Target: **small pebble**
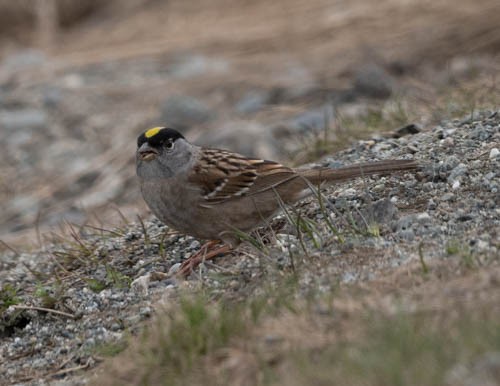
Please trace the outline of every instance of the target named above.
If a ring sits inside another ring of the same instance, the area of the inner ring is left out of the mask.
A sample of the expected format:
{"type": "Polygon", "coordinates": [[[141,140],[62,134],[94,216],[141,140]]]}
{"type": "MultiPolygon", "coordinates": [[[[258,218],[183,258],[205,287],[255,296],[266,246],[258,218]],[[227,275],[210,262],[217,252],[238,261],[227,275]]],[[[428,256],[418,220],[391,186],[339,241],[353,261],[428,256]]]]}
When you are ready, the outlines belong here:
{"type": "Polygon", "coordinates": [[[441,141],[441,145],[444,147],[450,148],[454,146],[454,141],[452,137],[447,137],[441,141]]]}
{"type": "Polygon", "coordinates": [[[147,274],[146,275],[138,277],[138,278],[134,280],[131,284],[131,289],[137,293],[143,296],[147,296],[148,294],[148,288],[150,280],[150,276],[151,275],[147,274]]]}
{"type": "Polygon", "coordinates": [[[149,318],[151,316],[152,312],[152,311],[151,307],[141,307],[139,311],[140,316],[144,318],[149,318]]]}
{"type": "Polygon", "coordinates": [[[201,244],[200,243],[198,240],[193,240],[190,245],[189,248],[192,250],[199,248],[201,244]]]}
{"type": "Polygon", "coordinates": [[[418,222],[422,223],[426,223],[430,221],[431,219],[430,215],[426,212],[418,213],[416,218],[418,222]]]}
{"type": "Polygon", "coordinates": [[[450,193],[446,193],[442,195],[440,199],[442,200],[440,201],[449,201],[453,200],[455,196],[453,195],[455,194],[448,192],[450,193]]]}
{"type": "Polygon", "coordinates": [[[176,263],[172,265],[169,270],[168,273],[169,276],[177,273],[179,270],[181,266],[181,263],[176,263]]]}

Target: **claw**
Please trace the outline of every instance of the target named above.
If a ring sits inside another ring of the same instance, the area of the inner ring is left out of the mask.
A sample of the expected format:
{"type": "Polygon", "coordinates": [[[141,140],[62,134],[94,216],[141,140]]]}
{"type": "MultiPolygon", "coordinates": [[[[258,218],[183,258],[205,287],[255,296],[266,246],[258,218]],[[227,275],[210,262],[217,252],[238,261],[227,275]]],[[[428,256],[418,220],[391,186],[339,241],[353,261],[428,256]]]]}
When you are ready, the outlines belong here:
{"type": "Polygon", "coordinates": [[[219,241],[213,240],[203,245],[198,252],[191,256],[183,262],[177,273],[178,276],[186,277],[200,264],[205,261],[212,259],[220,254],[224,254],[230,251],[231,247],[228,245],[222,245],[215,249],[209,250],[210,248],[219,243],[219,241]]]}

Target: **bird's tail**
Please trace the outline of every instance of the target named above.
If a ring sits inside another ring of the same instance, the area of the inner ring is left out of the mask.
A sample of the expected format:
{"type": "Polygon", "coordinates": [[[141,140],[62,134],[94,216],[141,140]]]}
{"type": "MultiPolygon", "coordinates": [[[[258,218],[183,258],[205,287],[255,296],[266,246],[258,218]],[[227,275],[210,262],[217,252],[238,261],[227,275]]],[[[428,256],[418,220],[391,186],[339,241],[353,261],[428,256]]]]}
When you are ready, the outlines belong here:
{"type": "Polygon", "coordinates": [[[420,166],[418,162],[411,160],[405,160],[396,159],[392,160],[387,160],[371,162],[361,163],[334,169],[335,168],[322,168],[305,170],[298,172],[313,184],[316,184],[324,182],[339,182],[353,179],[359,177],[368,176],[376,174],[388,174],[399,171],[406,171],[418,169],[420,166]]]}

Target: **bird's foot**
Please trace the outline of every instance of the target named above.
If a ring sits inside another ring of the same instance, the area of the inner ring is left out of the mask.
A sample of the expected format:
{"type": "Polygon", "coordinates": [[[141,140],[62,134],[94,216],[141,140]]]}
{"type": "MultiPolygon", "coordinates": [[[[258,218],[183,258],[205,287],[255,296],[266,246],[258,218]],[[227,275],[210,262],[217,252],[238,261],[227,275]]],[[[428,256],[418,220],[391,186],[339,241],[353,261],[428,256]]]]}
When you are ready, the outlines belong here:
{"type": "Polygon", "coordinates": [[[199,251],[185,260],[181,265],[176,274],[182,277],[187,277],[197,266],[203,262],[214,258],[219,255],[224,254],[230,251],[231,247],[228,245],[224,244],[214,249],[209,250],[220,242],[216,240],[213,240],[206,243],[201,247],[199,251]]]}

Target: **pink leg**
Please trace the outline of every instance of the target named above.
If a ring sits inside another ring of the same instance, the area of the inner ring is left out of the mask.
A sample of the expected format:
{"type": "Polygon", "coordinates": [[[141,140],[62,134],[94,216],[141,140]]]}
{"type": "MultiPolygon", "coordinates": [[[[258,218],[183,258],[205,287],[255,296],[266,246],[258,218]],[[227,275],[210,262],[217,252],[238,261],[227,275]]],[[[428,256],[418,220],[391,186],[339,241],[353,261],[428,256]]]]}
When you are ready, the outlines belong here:
{"type": "Polygon", "coordinates": [[[183,262],[177,274],[183,277],[187,277],[199,264],[206,260],[209,260],[221,254],[224,254],[230,251],[231,249],[229,245],[222,245],[215,249],[209,250],[212,247],[218,244],[220,242],[216,240],[211,240],[202,246],[199,251],[195,254],[191,256],[183,262]]]}

